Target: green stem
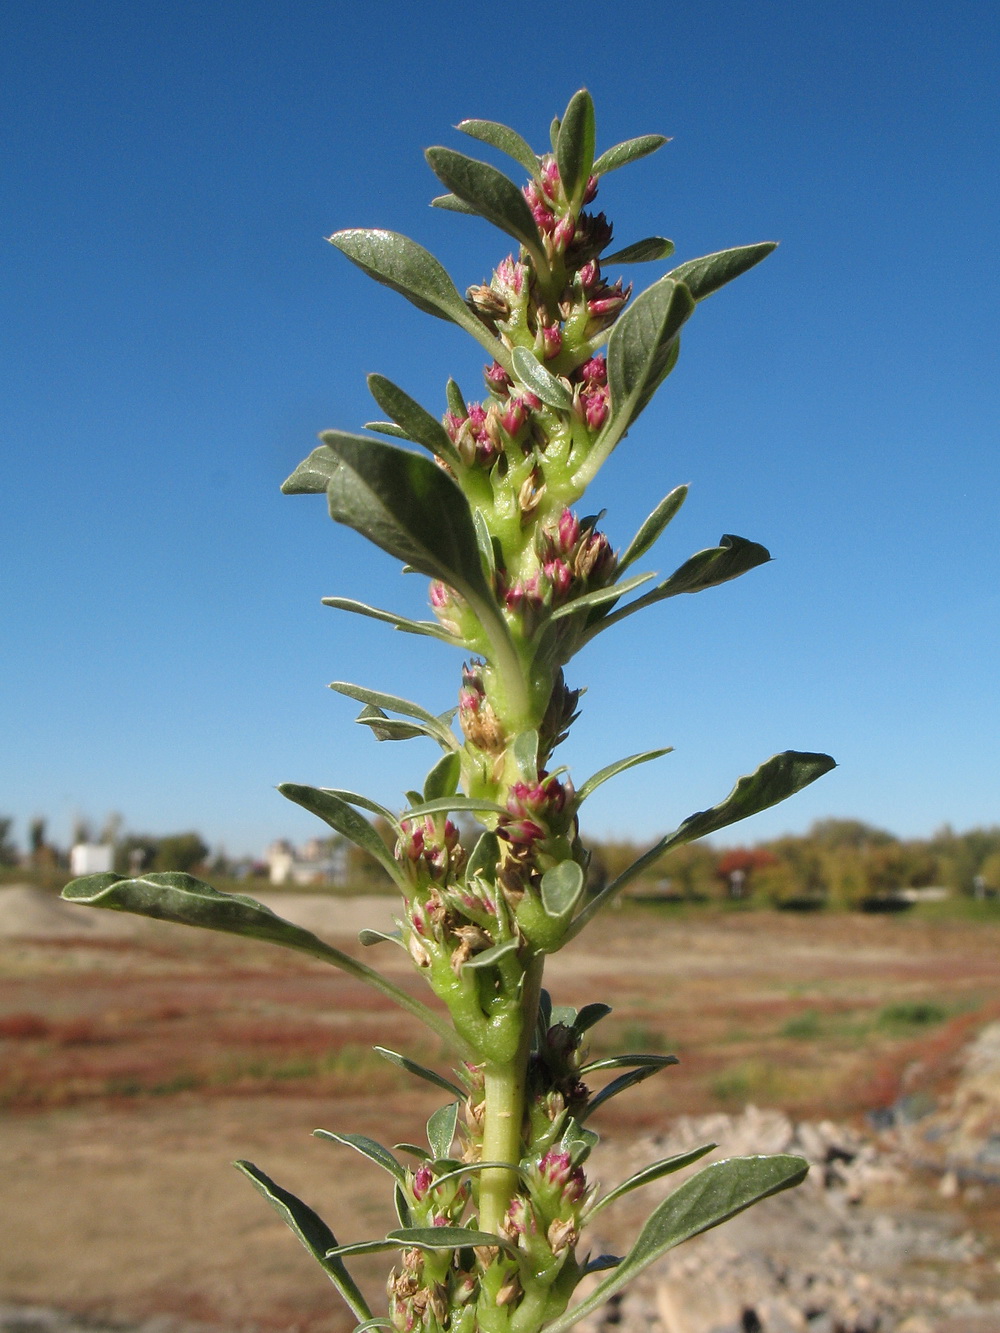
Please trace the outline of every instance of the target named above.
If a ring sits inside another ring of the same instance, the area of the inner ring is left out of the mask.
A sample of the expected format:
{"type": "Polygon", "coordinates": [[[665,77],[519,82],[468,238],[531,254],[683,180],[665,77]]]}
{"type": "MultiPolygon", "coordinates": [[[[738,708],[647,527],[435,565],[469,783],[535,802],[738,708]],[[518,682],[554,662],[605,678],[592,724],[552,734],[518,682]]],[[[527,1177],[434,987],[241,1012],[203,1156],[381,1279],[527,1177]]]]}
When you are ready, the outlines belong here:
{"type": "MultiPolygon", "coordinates": [[[[513,1059],[500,1063],[487,1062],[484,1069],[485,1093],[482,1152],[484,1160],[518,1163],[522,1155],[522,1128],[524,1118],[527,1068],[537,1017],[544,955],[538,954],[530,960],[525,970],[521,1000],[515,1021],[521,1024],[517,1048],[513,1059]]],[[[479,1190],[479,1225],[482,1230],[494,1233],[499,1231],[518,1181],[517,1171],[505,1168],[489,1168],[482,1172],[479,1190]]]]}

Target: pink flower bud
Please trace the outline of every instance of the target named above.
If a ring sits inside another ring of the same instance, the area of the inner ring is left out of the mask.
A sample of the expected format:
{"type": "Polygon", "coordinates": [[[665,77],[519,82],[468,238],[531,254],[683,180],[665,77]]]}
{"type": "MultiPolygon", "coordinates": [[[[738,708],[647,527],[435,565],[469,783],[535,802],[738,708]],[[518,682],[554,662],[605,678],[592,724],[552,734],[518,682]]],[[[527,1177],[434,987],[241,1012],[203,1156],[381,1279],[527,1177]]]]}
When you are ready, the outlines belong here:
{"type": "Polygon", "coordinates": [[[553,601],[558,602],[565,598],[572,583],[572,574],[570,569],[564,561],[558,559],[548,562],[544,567],[544,573],[551,586],[553,595],[553,601]]]}
{"type": "Polygon", "coordinates": [[[562,346],[562,331],[557,325],[547,325],[542,328],[544,355],[545,360],[551,359],[560,353],[562,346]]]}
{"type": "Polygon", "coordinates": [[[599,179],[596,175],[591,175],[588,180],[583,197],[583,204],[589,204],[596,196],[598,191],[599,179]]]}
{"type": "Polygon", "coordinates": [[[485,378],[491,387],[502,389],[506,389],[512,384],[512,380],[507,371],[495,360],[492,364],[485,368],[484,373],[485,378]]]}
{"type": "Polygon", "coordinates": [[[451,599],[449,591],[446,585],[439,581],[435,580],[430,584],[429,591],[429,599],[432,606],[436,609],[445,609],[449,604],[451,599]]]}
{"type": "Polygon", "coordinates": [[[575,516],[570,509],[566,508],[562,513],[559,520],[558,529],[559,543],[562,551],[567,554],[575,547],[579,537],[579,523],[575,516]]]}
{"type": "Polygon", "coordinates": [[[589,392],[584,392],[581,397],[581,401],[585,421],[590,430],[597,430],[602,426],[607,418],[610,401],[610,392],[606,385],[599,385],[589,392]]]}
{"type": "Polygon", "coordinates": [[[541,174],[542,190],[549,199],[556,199],[561,182],[557,163],[554,158],[550,158],[542,165],[541,174]]]}
{"type": "Polygon", "coordinates": [[[433,1171],[428,1165],[422,1165],[415,1174],[412,1189],[414,1199],[419,1202],[425,1197],[433,1182],[433,1171]]]}
{"type": "Polygon", "coordinates": [[[505,409],[500,416],[500,423],[509,436],[517,436],[527,420],[527,413],[524,401],[521,397],[511,397],[505,409]]]}
{"type": "Polygon", "coordinates": [[[576,232],[576,223],[574,218],[569,215],[559,220],[555,226],[552,234],[555,247],[558,252],[563,252],[569,247],[573,240],[576,232]]]}
{"type": "Polygon", "coordinates": [[[580,280],[586,292],[590,290],[600,281],[600,268],[596,259],[592,259],[580,268],[579,273],[580,280]]]}
{"type": "Polygon", "coordinates": [[[581,380],[604,386],[607,382],[607,367],[606,358],[601,355],[596,355],[583,364],[579,369],[578,373],[581,380]]]}
{"type": "Polygon", "coordinates": [[[524,266],[514,260],[513,256],[509,256],[496,267],[495,274],[498,285],[505,293],[520,296],[523,292],[525,273],[524,266]]]}
{"type": "Polygon", "coordinates": [[[521,400],[529,410],[536,411],[541,408],[542,404],[540,399],[534,394],[529,391],[525,391],[521,396],[521,400]]]}
{"type": "Polygon", "coordinates": [[[545,836],[545,832],[538,824],[531,820],[522,819],[508,821],[498,825],[496,832],[498,836],[518,847],[529,847],[540,840],[545,836]]]}

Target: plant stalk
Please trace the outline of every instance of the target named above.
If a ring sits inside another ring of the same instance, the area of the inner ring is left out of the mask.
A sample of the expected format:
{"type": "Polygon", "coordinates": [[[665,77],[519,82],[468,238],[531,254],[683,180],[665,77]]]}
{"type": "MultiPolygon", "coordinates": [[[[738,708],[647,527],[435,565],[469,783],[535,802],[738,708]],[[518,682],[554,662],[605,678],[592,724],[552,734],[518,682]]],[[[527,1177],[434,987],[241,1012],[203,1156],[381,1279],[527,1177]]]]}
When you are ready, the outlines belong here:
{"type": "MultiPolygon", "coordinates": [[[[522,1157],[522,1135],[525,1107],[527,1068],[537,1019],[544,955],[536,954],[529,961],[524,973],[520,1012],[510,1020],[520,1022],[521,1029],[514,1059],[500,1063],[487,1062],[484,1069],[485,1097],[482,1150],[483,1160],[509,1162],[514,1168],[522,1157]]],[[[481,1173],[479,1199],[479,1225],[481,1230],[497,1233],[500,1229],[518,1181],[517,1173],[514,1169],[488,1168],[481,1173]]]]}

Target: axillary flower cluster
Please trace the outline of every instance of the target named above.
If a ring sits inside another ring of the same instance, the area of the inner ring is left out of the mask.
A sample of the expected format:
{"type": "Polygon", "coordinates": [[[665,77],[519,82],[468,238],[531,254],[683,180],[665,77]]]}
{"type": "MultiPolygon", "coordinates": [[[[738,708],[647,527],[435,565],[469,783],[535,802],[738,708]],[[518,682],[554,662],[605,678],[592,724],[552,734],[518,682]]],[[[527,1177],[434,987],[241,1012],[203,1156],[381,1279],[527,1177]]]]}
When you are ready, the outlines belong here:
{"type": "Polygon", "coordinates": [[[391,1176],[399,1226],[384,1237],[341,1244],[312,1210],[248,1162],[239,1165],[321,1263],[358,1321],[357,1328],[386,1327],[405,1333],[559,1333],[608,1298],[666,1249],[803,1178],[805,1162],[791,1157],[726,1159],[699,1171],[657,1206],[626,1256],[589,1255],[580,1241],[589,1220],[624,1194],[690,1165],[716,1145],[651,1164],[603,1196],[585,1173],[597,1137],[590,1120],[606,1101],[670,1065],[675,1057],[632,1052],[590,1060],[587,1033],[610,1012],[608,1005],[556,1006],[541,984],[545,956],[563,947],[632,879],[670,849],[772,805],[833,767],[826,755],[787,751],[765,762],[717,805],[692,815],[608,886],[590,884],[578,812],[592,792],[617,773],[665,755],[665,747],[627,756],[575,786],[553,757],[577,715],[581,690],[567,684],[563,669],[584,644],[640,609],[730,580],[770,559],[764,546],[731,535],[686,560],[666,579],[629,572],[661,536],[685,499],[685,486],[669,492],[618,556],[595,518],[575,510],[587,487],[677,362],[680,331],[703,299],[768,255],[769,242],[724,251],[677,265],[637,296],[615,269],[667,260],[673,243],[653,236],[608,253],[613,227],[593,205],[604,176],[667,142],[656,134],[628,140],[597,156],[592,98],[581,89],[551,128],[551,151],[538,156],[515,131],[490,121],[465,121],[458,129],[514,159],[529,178],[523,187],[490,164],[438,146],[426,158],[448,191],[435,205],[491,221],[515,244],[488,280],[461,295],[437,260],[411,239],[387,231],[341,230],[329,240],[361,269],[426,312],[465,328],[487,354],[482,398],[472,401],[449,379],[443,416],[436,416],[384,376],[371,374],[368,386],[387,419],[368,423],[363,434],[332,430],[283,485],[287,493],[325,494],[331,515],[430,580],[431,619],[417,621],[338,595],[326,603],[453,646],[465,657],[456,708],[440,716],[402,697],[339,681],[332,687],[363,705],[358,719],[380,740],[432,739],[442,752],[400,814],[350,790],[284,784],[279,790],[378,859],[401,893],[396,933],[362,932],[362,944],[399,944],[447,1011],[425,1004],[381,974],[245,897],[223,894],[187,875],[92,876],[67,886],[67,898],[267,939],[320,957],[377,987],[447,1041],[457,1061],[447,1076],[383,1047],[385,1058],[449,1095],[427,1124],[427,1145],[383,1146],[362,1133],[316,1132],[367,1157],[391,1176]],[[376,1315],[347,1270],[352,1254],[399,1251],[388,1281],[388,1311],[376,1315]],[[606,1272],[583,1301],[569,1304],[581,1279],[606,1272]],[[389,822],[396,844],[387,848],[371,817],[389,822]]]}

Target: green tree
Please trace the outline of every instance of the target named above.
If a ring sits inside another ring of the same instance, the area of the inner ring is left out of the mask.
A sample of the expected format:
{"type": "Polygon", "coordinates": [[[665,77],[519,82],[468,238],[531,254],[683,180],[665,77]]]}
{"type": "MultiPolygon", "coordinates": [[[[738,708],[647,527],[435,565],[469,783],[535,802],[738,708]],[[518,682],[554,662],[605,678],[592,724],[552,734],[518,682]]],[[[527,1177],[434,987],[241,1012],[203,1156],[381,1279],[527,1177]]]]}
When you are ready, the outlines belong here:
{"type": "Polygon", "coordinates": [[[203,864],[209,854],[209,848],[195,831],[161,837],[156,854],[154,864],[157,871],[170,871],[189,872],[203,864]]]}
{"type": "Polygon", "coordinates": [[[10,836],[14,821],[11,817],[0,816],[0,866],[8,867],[17,865],[19,860],[16,846],[10,836]]]}

